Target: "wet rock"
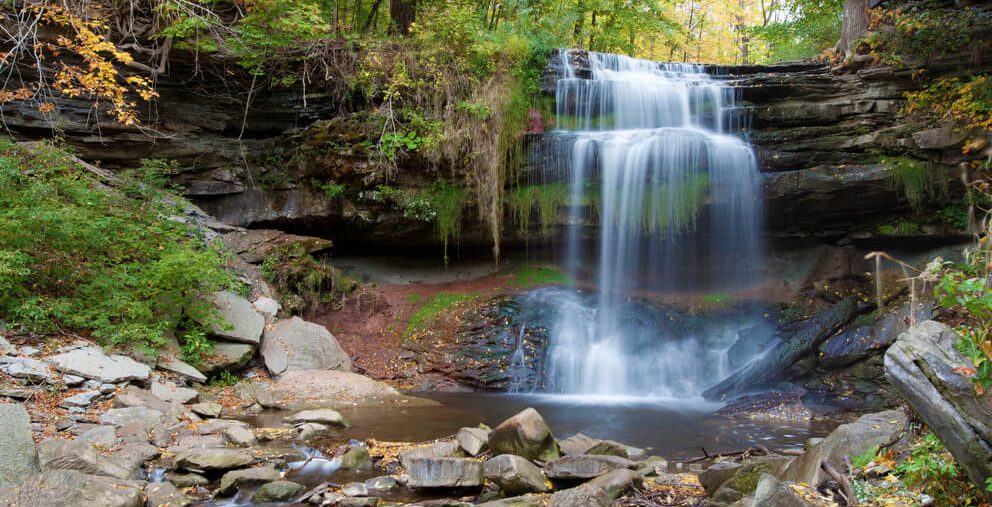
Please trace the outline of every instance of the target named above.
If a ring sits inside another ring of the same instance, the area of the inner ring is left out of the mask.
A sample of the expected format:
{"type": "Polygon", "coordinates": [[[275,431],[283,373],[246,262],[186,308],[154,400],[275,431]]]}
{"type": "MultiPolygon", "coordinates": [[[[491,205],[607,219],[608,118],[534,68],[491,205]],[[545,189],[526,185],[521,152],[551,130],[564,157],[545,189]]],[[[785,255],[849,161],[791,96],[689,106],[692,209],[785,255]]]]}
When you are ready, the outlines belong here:
{"type": "Polygon", "coordinates": [[[617,469],[596,478],[578,487],[557,492],[551,496],[549,507],[567,507],[580,505],[591,507],[609,507],[615,499],[628,490],[640,484],[642,478],[634,471],[623,469],[617,469]]]}
{"type": "Polygon", "coordinates": [[[97,452],[90,443],[77,440],[70,441],[55,439],[49,439],[41,442],[38,447],[38,454],[42,470],[75,470],[86,474],[106,476],[121,479],[126,479],[130,477],[130,471],[97,452]]]}
{"type": "Polygon", "coordinates": [[[38,455],[32,435],[32,430],[30,416],[22,404],[0,404],[0,458],[0,488],[16,486],[39,470],[38,455]]]}
{"type": "Polygon", "coordinates": [[[259,390],[255,398],[264,407],[284,410],[300,410],[341,406],[384,406],[395,405],[406,406],[435,405],[436,402],[403,395],[389,385],[358,374],[332,370],[309,370],[288,372],[277,381],[259,390]]]}
{"type": "Polygon", "coordinates": [[[256,311],[250,302],[239,295],[226,291],[221,291],[211,295],[210,300],[217,312],[217,319],[210,319],[200,323],[208,326],[213,335],[233,341],[255,345],[259,345],[264,325],[264,317],[256,311]]]}
{"type": "Polygon", "coordinates": [[[479,504],[478,507],[545,507],[548,503],[549,499],[549,495],[545,494],[529,494],[515,497],[494,500],[479,504]]]}
{"type": "Polygon", "coordinates": [[[4,364],[0,366],[0,370],[5,372],[12,377],[25,379],[40,382],[52,382],[56,380],[56,376],[44,362],[26,357],[10,357],[3,359],[4,364]]]}
{"type": "Polygon", "coordinates": [[[305,488],[303,485],[288,481],[279,480],[262,485],[252,496],[252,501],[256,503],[266,503],[285,502],[304,492],[305,488]]]}
{"type": "Polygon", "coordinates": [[[84,391],[66,398],[62,400],[61,405],[65,407],[88,407],[94,400],[98,399],[102,394],[98,391],[84,391]]]}
{"type": "Polygon", "coordinates": [[[470,428],[466,427],[459,430],[456,436],[459,446],[470,456],[476,456],[482,452],[482,450],[486,448],[488,444],[489,431],[481,428],[470,428]]]}
{"type": "Polygon", "coordinates": [[[635,461],[641,460],[645,458],[646,454],[645,450],[610,440],[602,440],[597,443],[588,449],[584,454],[595,455],[606,455],[617,456],[635,461]]]}
{"type": "Polygon", "coordinates": [[[744,466],[736,462],[725,461],[715,463],[706,468],[706,470],[699,475],[699,481],[704,488],[708,495],[712,495],[740,469],[744,466]]]}
{"type": "Polygon", "coordinates": [[[527,408],[499,425],[489,435],[489,446],[494,454],[515,454],[532,460],[549,461],[559,457],[558,445],[548,425],[541,415],[534,408],[527,408]]]}
{"type": "Polygon", "coordinates": [[[393,476],[382,476],[369,479],[364,482],[364,484],[367,490],[373,492],[382,492],[391,491],[395,489],[399,486],[398,481],[393,476]]]}
{"type": "Polygon", "coordinates": [[[218,492],[223,495],[229,495],[234,493],[240,488],[247,486],[262,484],[277,481],[281,478],[281,474],[271,464],[260,467],[229,471],[222,476],[220,483],[218,492]]]}
{"type": "Polygon", "coordinates": [[[974,368],[973,364],[955,349],[954,344],[960,337],[945,325],[932,321],[923,321],[902,334],[886,353],[884,363],[887,377],[928,426],[943,442],[974,484],[984,484],[985,479],[992,476],[992,424],[988,415],[992,410],[992,398],[976,396],[971,380],[960,373],[962,368],[974,368]]]}
{"type": "Polygon", "coordinates": [[[152,394],[166,402],[184,404],[194,402],[200,394],[195,390],[188,388],[181,387],[171,382],[153,382],[150,390],[152,394]]]}
{"type": "Polygon", "coordinates": [[[667,473],[668,463],[665,459],[659,456],[649,456],[637,464],[637,468],[635,469],[642,477],[653,476],[658,476],[667,473]]]}
{"type": "Polygon", "coordinates": [[[599,476],[616,469],[632,469],[636,467],[636,463],[621,457],[602,455],[575,455],[563,457],[549,462],[545,465],[545,472],[548,477],[555,479],[590,479],[599,476]]]}
{"type": "Polygon", "coordinates": [[[198,415],[209,418],[219,418],[224,408],[220,404],[213,402],[202,402],[191,405],[190,410],[198,415]]]}
{"type": "Polygon", "coordinates": [[[264,332],[260,351],[267,369],[272,375],[277,376],[293,371],[318,370],[330,370],[351,371],[351,359],[340,346],[336,339],[325,327],[305,321],[296,316],[291,318],[279,320],[264,332]]]}
{"type": "Polygon", "coordinates": [[[864,453],[873,446],[882,447],[890,446],[901,438],[908,428],[909,422],[907,414],[901,410],[897,409],[878,413],[865,415],[853,422],[839,426],[825,438],[815,441],[808,446],[804,454],[791,463],[780,476],[784,480],[817,486],[827,477],[821,468],[821,463],[826,463],[836,470],[844,470],[848,461],[864,453]]]}
{"type": "Polygon", "coordinates": [[[373,464],[366,445],[361,444],[350,444],[345,452],[341,457],[341,468],[351,470],[373,470],[373,464]]]}
{"type": "Polygon", "coordinates": [[[347,427],[348,423],[340,413],[331,409],[317,409],[315,410],[304,410],[283,418],[283,422],[294,423],[302,423],[309,422],[327,425],[331,425],[347,427]]]}
{"type": "Polygon", "coordinates": [[[578,433],[568,438],[558,442],[561,453],[565,455],[571,455],[584,454],[600,441],[587,436],[581,433],[578,433]]]}
{"type": "Polygon", "coordinates": [[[398,458],[402,466],[406,469],[411,468],[413,459],[426,458],[432,458],[455,457],[459,452],[459,447],[457,443],[452,441],[440,441],[430,445],[409,449],[400,453],[398,458]]]}
{"type": "Polygon", "coordinates": [[[209,480],[201,475],[192,473],[167,472],[163,478],[178,487],[182,488],[198,486],[205,486],[209,484],[209,480]]]}
{"type": "Polygon", "coordinates": [[[211,353],[202,358],[201,365],[201,371],[207,375],[214,375],[224,371],[229,371],[238,369],[246,365],[254,355],[256,349],[255,345],[244,343],[235,343],[226,341],[212,340],[213,347],[211,353]]]}
{"type": "Polygon", "coordinates": [[[148,484],[144,491],[147,498],[147,507],[186,507],[192,504],[192,501],[177,489],[176,486],[168,482],[161,482],[148,484]]]}
{"type": "Polygon", "coordinates": [[[369,491],[368,490],[364,483],[354,482],[345,484],[342,488],[342,492],[345,496],[352,497],[363,497],[368,496],[369,491]]]}
{"type": "Polygon", "coordinates": [[[157,359],[156,368],[161,370],[177,374],[190,381],[202,384],[207,382],[207,377],[196,368],[183,361],[178,359],[169,353],[164,353],[157,359]]]}
{"type": "Polygon", "coordinates": [[[304,423],[297,426],[299,433],[296,438],[305,441],[325,434],[330,432],[330,427],[317,423],[304,423]]]}
{"type": "Polygon", "coordinates": [[[148,380],[151,370],[148,366],[123,355],[106,355],[98,347],[83,347],[45,359],[61,372],[112,384],[130,381],[138,381],[143,382],[148,380]]]}
{"type": "Polygon", "coordinates": [[[162,423],[164,419],[164,415],[161,411],[152,409],[142,406],[119,408],[112,409],[100,415],[100,420],[101,424],[112,425],[116,427],[121,427],[126,425],[135,423],[139,424],[148,430],[162,423]]]}
{"type": "Polygon", "coordinates": [[[176,456],[175,461],[177,468],[193,471],[226,470],[244,467],[254,464],[255,460],[251,453],[247,450],[241,449],[217,448],[195,448],[184,452],[176,456]]]}
{"type": "MultiPolygon", "coordinates": [[[[911,307],[907,302],[897,308],[888,310],[870,325],[862,326],[843,332],[828,339],[820,345],[817,361],[820,365],[828,367],[846,366],[885,350],[904,332],[909,328],[911,307]]],[[[912,310],[916,321],[920,322],[929,319],[932,314],[933,304],[927,301],[916,305],[912,310]]]]}
{"type": "Polygon", "coordinates": [[[487,460],[484,465],[484,472],[487,479],[495,483],[508,495],[518,495],[535,492],[540,493],[550,491],[551,487],[542,470],[524,458],[515,455],[503,454],[487,460]]]}
{"type": "Polygon", "coordinates": [[[474,487],[481,486],[484,481],[484,471],[482,462],[468,458],[415,458],[410,460],[407,469],[409,476],[408,486],[414,488],[455,487],[474,487]]]}
{"type": "Polygon", "coordinates": [[[141,481],[123,480],[102,476],[90,475],[74,470],[51,470],[28,478],[18,487],[4,495],[0,494],[0,500],[8,500],[10,505],[23,506],[75,506],[98,507],[144,507],[143,490],[145,483],[141,481]]]}

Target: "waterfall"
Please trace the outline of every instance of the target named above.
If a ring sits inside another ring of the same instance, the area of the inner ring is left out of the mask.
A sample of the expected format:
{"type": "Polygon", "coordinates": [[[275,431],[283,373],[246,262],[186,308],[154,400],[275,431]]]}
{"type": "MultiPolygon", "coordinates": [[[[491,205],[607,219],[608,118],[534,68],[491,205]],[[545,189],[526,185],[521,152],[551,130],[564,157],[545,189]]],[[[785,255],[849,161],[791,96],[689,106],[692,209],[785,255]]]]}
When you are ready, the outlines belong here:
{"type": "Polygon", "coordinates": [[[690,291],[698,294],[740,287],[756,280],[761,270],[759,178],[754,153],[741,135],[734,90],[706,74],[701,65],[658,63],[619,55],[560,51],[563,73],[556,86],[557,127],[550,136],[556,158],[548,169],[569,182],[570,198],[568,228],[565,239],[565,267],[575,279],[593,280],[599,289],[595,298],[562,298],[558,305],[545,374],[545,384],[549,391],[574,394],[692,397],[727,372],[726,352],[736,337],[736,329],[710,330],[704,335],[686,336],[664,329],[664,320],[639,318],[642,308],[630,300],[633,295],[657,292],[690,291]],[[597,244],[588,249],[585,231],[588,222],[598,223],[597,244]],[[587,56],[591,75],[579,76],[573,59],[587,56]]]}

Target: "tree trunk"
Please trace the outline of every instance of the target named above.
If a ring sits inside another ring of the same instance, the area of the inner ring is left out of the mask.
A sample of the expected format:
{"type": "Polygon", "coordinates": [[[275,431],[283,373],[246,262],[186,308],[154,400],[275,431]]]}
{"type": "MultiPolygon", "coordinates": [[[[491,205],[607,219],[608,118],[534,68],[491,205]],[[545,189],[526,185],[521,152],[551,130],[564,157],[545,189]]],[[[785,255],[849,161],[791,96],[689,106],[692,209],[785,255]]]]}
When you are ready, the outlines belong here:
{"type": "Polygon", "coordinates": [[[838,42],[837,51],[844,54],[845,58],[851,58],[855,52],[855,42],[868,33],[869,16],[868,13],[868,0],[844,0],[842,31],[840,42],[838,42]]]}
{"type": "Polygon", "coordinates": [[[410,26],[415,21],[416,13],[416,0],[390,0],[390,16],[392,21],[393,29],[397,33],[404,36],[409,35],[410,26]]]}

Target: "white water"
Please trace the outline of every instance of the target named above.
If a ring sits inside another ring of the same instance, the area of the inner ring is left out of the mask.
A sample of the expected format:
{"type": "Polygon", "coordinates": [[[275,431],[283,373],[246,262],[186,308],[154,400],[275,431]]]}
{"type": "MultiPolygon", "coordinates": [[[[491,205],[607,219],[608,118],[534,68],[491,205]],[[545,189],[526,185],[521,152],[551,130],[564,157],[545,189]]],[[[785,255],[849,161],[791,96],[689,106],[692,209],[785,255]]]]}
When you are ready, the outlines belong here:
{"type": "Polygon", "coordinates": [[[565,51],[561,52],[564,77],[557,82],[558,152],[570,184],[570,225],[566,241],[566,267],[576,279],[594,278],[599,289],[597,298],[561,298],[551,333],[551,344],[545,374],[546,389],[558,393],[617,396],[694,397],[711,382],[728,374],[726,351],[748,323],[739,322],[706,332],[704,336],[684,336],[658,327],[665,323],[639,321],[640,307],[630,301],[630,294],[647,292],[690,291],[706,293],[741,286],[754,280],[761,267],[759,178],[753,150],[736,132],[734,91],[708,76],[699,65],[663,64],[616,55],[588,53],[591,77],[578,76],[572,60],[580,55],[565,51]],[[595,212],[580,204],[598,201],[599,232],[595,252],[583,247],[583,226],[595,212]]]}

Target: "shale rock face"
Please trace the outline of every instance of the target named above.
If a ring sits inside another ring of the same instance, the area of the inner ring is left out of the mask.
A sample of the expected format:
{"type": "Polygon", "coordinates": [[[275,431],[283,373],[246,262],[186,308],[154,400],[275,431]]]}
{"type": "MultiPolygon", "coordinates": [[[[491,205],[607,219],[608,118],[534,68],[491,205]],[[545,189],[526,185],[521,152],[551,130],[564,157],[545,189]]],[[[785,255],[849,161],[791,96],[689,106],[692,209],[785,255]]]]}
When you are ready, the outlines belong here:
{"type": "Polygon", "coordinates": [[[934,321],[923,321],[902,334],[885,355],[885,371],[891,383],[917,412],[930,429],[942,440],[974,484],[984,484],[985,479],[992,476],[992,420],[988,417],[992,410],[992,401],[988,396],[976,397],[971,381],[960,373],[960,368],[973,368],[973,364],[953,347],[959,337],[949,327],[934,321]]]}
{"type": "Polygon", "coordinates": [[[7,487],[16,486],[33,473],[39,471],[39,463],[38,454],[32,436],[31,421],[29,415],[22,404],[0,404],[0,457],[0,487],[7,487]]]}

